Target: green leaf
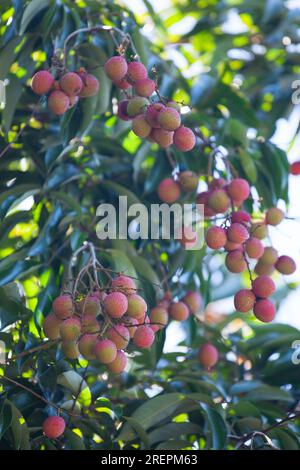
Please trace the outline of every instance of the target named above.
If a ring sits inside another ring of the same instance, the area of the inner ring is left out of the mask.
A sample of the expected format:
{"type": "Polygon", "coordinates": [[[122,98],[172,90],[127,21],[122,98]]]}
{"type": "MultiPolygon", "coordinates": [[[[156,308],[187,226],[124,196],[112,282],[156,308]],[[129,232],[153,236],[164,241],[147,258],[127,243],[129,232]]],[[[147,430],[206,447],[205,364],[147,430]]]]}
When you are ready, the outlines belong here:
{"type": "Polygon", "coordinates": [[[211,408],[205,404],[201,404],[201,407],[204,411],[206,415],[206,418],[208,422],[212,436],[212,448],[216,450],[220,450],[224,448],[227,438],[227,429],[226,424],[219,412],[212,408],[211,408]]]}
{"type": "Polygon", "coordinates": [[[22,36],[33,19],[49,6],[50,0],[32,0],[27,6],[24,11],[21,22],[19,32],[22,36]]]}

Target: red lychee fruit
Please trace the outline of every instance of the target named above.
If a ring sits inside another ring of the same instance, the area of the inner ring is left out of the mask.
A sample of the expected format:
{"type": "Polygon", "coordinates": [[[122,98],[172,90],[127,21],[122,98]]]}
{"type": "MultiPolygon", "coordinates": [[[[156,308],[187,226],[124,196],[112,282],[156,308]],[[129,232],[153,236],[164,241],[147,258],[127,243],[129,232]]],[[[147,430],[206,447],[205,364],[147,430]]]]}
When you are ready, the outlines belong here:
{"type": "Polygon", "coordinates": [[[78,338],[81,332],[81,324],[79,320],[76,318],[72,317],[65,320],[61,323],[60,330],[60,335],[63,341],[68,341],[66,342],[74,341],[78,338]]]}
{"type": "Polygon", "coordinates": [[[100,86],[98,79],[93,75],[92,74],[84,73],[85,74],[80,74],[80,77],[82,81],[82,88],[79,95],[80,98],[88,98],[94,96],[98,93],[100,86]]]}
{"type": "Polygon", "coordinates": [[[138,323],[138,321],[137,319],[132,317],[126,316],[126,319],[124,316],[124,327],[125,325],[128,330],[130,335],[130,338],[134,338],[133,337],[136,331],[138,323]]]}
{"type": "Polygon", "coordinates": [[[150,315],[150,319],[151,327],[154,332],[157,332],[158,330],[162,329],[168,324],[168,320],[169,316],[168,317],[168,312],[165,308],[159,307],[158,306],[151,309],[150,315]]]}
{"type": "Polygon", "coordinates": [[[294,260],[290,257],[285,255],[279,257],[275,264],[275,268],[282,274],[286,275],[290,275],[294,273],[296,270],[296,264],[294,260]]]}
{"type": "Polygon", "coordinates": [[[161,103],[152,103],[147,109],[146,114],[146,118],[150,125],[154,128],[159,128],[161,127],[158,121],[159,115],[161,111],[165,109],[165,106],[161,103]]]}
{"type": "Polygon", "coordinates": [[[45,336],[51,340],[59,339],[60,335],[60,329],[61,321],[54,313],[50,313],[44,320],[43,325],[43,329],[45,336]]]}
{"type": "Polygon", "coordinates": [[[275,291],[275,285],[272,279],[266,275],[262,275],[258,277],[252,282],[252,290],[257,297],[261,298],[265,298],[271,296],[275,291]]]}
{"type": "Polygon", "coordinates": [[[212,216],[216,215],[214,211],[209,207],[208,202],[209,198],[212,193],[212,191],[203,191],[197,195],[197,201],[196,199],[197,204],[203,205],[204,207],[204,217],[207,218],[214,217],[212,216]]]}
{"type": "Polygon", "coordinates": [[[118,81],[124,78],[128,70],[128,66],[126,61],[123,57],[119,56],[113,56],[107,60],[104,66],[105,71],[108,77],[113,81],[118,81]]]}
{"type": "Polygon", "coordinates": [[[117,353],[115,360],[108,364],[107,367],[110,373],[119,374],[125,370],[127,363],[127,358],[124,352],[120,350],[118,350],[117,353]]]}
{"type": "Polygon", "coordinates": [[[261,258],[260,259],[261,262],[265,264],[271,265],[275,264],[278,259],[278,253],[276,249],[270,246],[264,248],[264,252],[261,258]]]}
{"type": "Polygon", "coordinates": [[[59,90],[56,90],[51,92],[48,98],[48,106],[49,108],[54,114],[59,116],[62,115],[69,109],[70,105],[70,100],[68,96],[63,92],[59,90]]]}
{"type": "Polygon", "coordinates": [[[247,269],[247,265],[244,256],[243,252],[240,250],[235,250],[230,252],[229,252],[226,257],[225,263],[228,270],[233,273],[240,273],[246,270],[247,269]]]}
{"type": "Polygon", "coordinates": [[[84,314],[82,318],[82,323],[81,325],[82,333],[94,333],[99,332],[100,328],[100,325],[96,318],[93,314],[84,314]]]}
{"type": "Polygon", "coordinates": [[[131,119],[128,115],[127,113],[127,109],[129,101],[130,100],[123,100],[118,103],[118,116],[121,120],[128,121],[131,119]]]}
{"type": "Polygon", "coordinates": [[[174,108],[176,111],[180,113],[181,108],[179,103],[176,102],[172,100],[171,100],[167,102],[166,105],[168,107],[174,108]]]}
{"type": "Polygon", "coordinates": [[[45,70],[43,70],[34,74],[32,78],[31,85],[32,90],[37,94],[40,95],[47,94],[51,89],[53,85],[55,80],[51,73],[45,70]]]}
{"type": "Polygon", "coordinates": [[[167,178],[163,180],[159,183],[158,190],[158,195],[161,200],[166,203],[170,204],[175,202],[176,201],[180,198],[180,187],[178,183],[176,182],[171,178],[167,178]]]}
{"type": "Polygon", "coordinates": [[[190,311],[192,314],[196,314],[200,311],[202,304],[202,298],[199,292],[190,291],[185,294],[185,295],[182,300],[188,307],[190,311]]]}
{"type": "Polygon", "coordinates": [[[229,241],[228,239],[224,247],[224,249],[229,252],[237,250],[243,251],[243,245],[229,241]]]}
{"type": "Polygon", "coordinates": [[[257,259],[261,258],[264,252],[264,247],[262,243],[258,238],[254,237],[251,237],[246,241],[245,246],[245,250],[250,259],[251,258],[257,259]]]}
{"type": "Polygon", "coordinates": [[[242,289],[236,293],[234,297],[234,305],[236,310],[244,313],[248,312],[253,309],[256,298],[254,294],[251,290],[247,289],[242,289]]]}
{"type": "Polygon", "coordinates": [[[250,214],[243,210],[238,210],[240,211],[236,211],[231,214],[231,221],[232,223],[236,223],[247,224],[251,222],[251,218],[250,214]]]}
{"type": "Polygon", "coordinates": [[[85,333],[87,334],[82,335],[78,343],[78,348],[80,353],[85,359],[90,360],[95,359],[96,357],[94,352],[96,343],[97,343],[98,339],[96,334],[85,333]]]}
{"type": "Polygon", "coordinates": [[[216,189],[218,190],[213,190],[208,199],[208,204],[211,209],[216,213],[224,213],[229,209],[230,205],[230,200],[225,190],[221,189],[216,189]]]}
{"type": "Polygon", "coordinates": [[[64,432],[65,428],[65,422],[63,418],[59,416],[49,416],[43,423],[43,431],[44,435],[50,439],[56,439],[61,436],[64,432]]]}
{"type": "Polygon", "coordinates": [[[60,84],[61,90],[65,92],[69,97],[71,96],[78,95],[81,91],[83,87],[83,83],[80,77],[77,73],[71,72],[67,72],[61,77],[59,82],[60,84]]]}
{"type": "Polygon", "coordinates": [[[275,266],[272,264],[267,264],[262,261],[262,259],[259,259],[259,260],[255,266],[254,270],[257,275],[271,275],[275,270],[275,266]]]}
{"type": "Polygon", "coordinates": [[[300,161],[295,161],[297,162],[293,162],[290,166],[290,174],[295,175],[300,175],[300,161]]]}
{"type": "Polygon", "coordinates": [[[280,209],[275,207],[268,209],[265,216],[265,220],[266,224],[274,226],[276,226],[281,223],[285,216],[284,212],[280,209]]]}
{"type": "Polygon", "coordinates": [[[195,135],[192,130],[184,126],[180,126],[174,133],[174,138],[173,138],[175,146],[180,150],[184,152],[185,152],[189,151],[193,149],[196,143],[196,139],[195,135]]]}
{"type": "Polygon", "coordinates": [[[180,115],[174,108],[170,107],[166,107],[160,111],[158,115],[158,122],[161,126],[164,129],[170,131],[174,131],[179,128],[181,123],[181,119],[180,115]]]}
{"type": "Polygon", "coordinates": [[[117,288],[123,291],[127,294],[132,294],[136,292],[136,286],[135,281],[131,278],[127,276],[123,275],[120,275],[113,279],[111,284],[113,288],[117,288]]]}
{"type": "Polygon", "coordinates": [[[139,348],[144,349],[150,348],[154,341],[155,337],[155,335],[151,327],[144,325],[140,325],[137,329],[133,338],[133,344],[139,348]]]}
{"type": "Polygon", "coordinates": [[[128,116],[132,118],[141,114],[145,113],[149,104],[149,102],[146,97],[136,96],[132,98],[128,101],[127,108],[127,112],[128,116]]]}
{"type": "Polygon", "coordinates": [[[113,292],[109,294],[108,294],[104,300],[104,305],[106,312],[110,317],[115,318],[120,318],[124,315],[127,310],[128,306],[128,301],[126,295],[125,295],[121,292],[113,292]]]}
{"type": "Polygon", "coordinates": [[[132,294],[128,296],[128,303],[127,314],[131,317],[139,319],[140,318],[144,316],[147,310],[147,305],[145,301],[140,295],[136,294],[132,294]]]}
{"type": "Polygon", "coordinates": [[[123,349],[127,347],[130,340],[130,334],[128,328],[121,324],[117,324],[119,325],[114,325],[108,330],[107,335],[108,339],[109,339],[114,342],[118,350],[123,349]]]}
{"type": "Polygon", "coordinates": [[[149,136],[152,130],[152,129],[147,120],[146,119],[145,114],[140,114],[133,119],[132,124],[132,130],[137,136],[141,138],[145,138],[149,136]]]}
{"type": "Polygon", "coordinates": [[[103,339],[105,340],[100,340],[96,342],[94,350],[95,355],[98,360],[103,364],[108,364],[112,362],[116,359],[117,355],[117,348],[114,342],[108,339],[103,339]]]}
{"type": "Polygon", "coordinates": [[[133,82],[136,82],[140,80],[146,79],[148,74],[146,68],[142,63],[137,61],[133,61],[133,62],[128,63],[128,67],[127,74],[128,78],[133,82]]]}
{"type": "Polygon", "coordinates": [[[263,322],[267,323],[272,321],[275,317],[275,313],[276,313],[274,304],[268,299],[259,299],[255,304],[253,310],[254,314],[257,318],[263,322]]]}
{"type": "Polygon", "coordinates": [[[206,370],[210,370],[213,366],[215,366],[218,361],[219,356],[218,351],[215,346],[210,343],[205,343],[199,348],[198,355],[198,359],[201,364],[206,370]]]}
{"type": "Polygon", "coordinates": [[[211,182],[209,183],[209,187],[211,190],[220,189],[224,188],[226,185],[226,180],[223,178],[213,178],[211,182]]]}
{"type": "Polygon", "coordinates": [[[194,191],[197,189],[199,182],[199,176],[195,173],[192,171],[187,170],[182,172],[179,175],[179,180],[180,186],[185,192],[194,191]]]}
{"type": "Polygon", "coordinates": [[[245,242],[249,237],[249,233],[246,227],[243,225],[239,223],[233,223],[227,230],[227,236],[230,241],[240,244],[245,242]]]}
{"type": "Polygon", "coordinates": [[[159,145],[163,148],[168,148],[171,144],[172,146],[173,140],[174,132],[163,129],[154,128],[151,133],[150,135],[158,145],[159,145]]]}
{"type": "Polygon", "coordinates": [[[254,236],[259,239],[261,240],[267,237],[268,235],[268,228],[266,224],[262,222],[253,223],[250,231],[252,236],[254,236]]]}
{"type": "Polygon", "coordinates": [[[227,241],[226,231],[222,228],[217,226],[212,226],[207,230],[205,238],[207,244],[209,248],[217,250],[225,246],[225,245],[227,241]]]}
{"type": "Polygon", "coordinates": [[[117,81],[113,81],[114,85],[118,88],[124,90],[126,90],[132,87],[132,85],[124,78],[122,79],[117,81]]]}
{"type": "Polygon", "coordinates": [[[99,299],[96,295],[90,294],[92,295],[88,295],[79,302],[79,306],[80,312],[85,314],[88,315],[92,315],[96,317],[96,316],[100,314],[101,310],[99,299]]]}
{"type": "Polygon", "coordinates": [[[135,82],[134,85],[135,90],[138,95],[144,97],[149,97],[152,95],[156,88],[156,83],[152,80],[148,78],[144,78],[135,82]]]}
{"type": "Polygon", "coordinates": [[[250,193],[250,188],[249,184],[246,179],[240,178],[236,178],[231,181],[227,187],[227,190],[228,194],[232,200],[237,201],[243,201],[247,199],[249,197],[250,193]]]}
{"type": "Polygon", "coordinates": [[[183,321],[187,319],[189,316],[189,310],[187,306],[184,302],[180,301],[179,302],[175,302],[170,305],[169,309],[169,313],[172,319],[179,321],[183,321]]]}
{"type": "Polygon", "coordinates": [[[61,295],[60,296],[56,298],[53,302],[52,307],[54,314],[60,319],[65,319],[69,317],[73,314],[74,310],[73,301],[70,295],[61,295]]]}

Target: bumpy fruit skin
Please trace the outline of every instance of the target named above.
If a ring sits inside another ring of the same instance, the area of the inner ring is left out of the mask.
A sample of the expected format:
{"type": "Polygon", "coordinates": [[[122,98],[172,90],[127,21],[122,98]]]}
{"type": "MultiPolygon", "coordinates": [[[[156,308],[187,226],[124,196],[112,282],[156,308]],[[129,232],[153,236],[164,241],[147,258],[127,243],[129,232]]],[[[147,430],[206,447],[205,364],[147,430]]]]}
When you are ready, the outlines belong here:
{"type": "Polygon", "coordinates": [[[281,223],[285,216],[284,212],[280,209],[275,207],[268,209],[267,213],[266,211],[265,220],[266,224],[274,226],[276,226],[281,223]]]}
{"type": "Polygon", "coordinates": [[[119,325],[115,325],[110,328],[107,333],[107,338],[114,342],[118,350],[123,349],[127,347],[130,340],[130,335],[129,331],[124,325],[120,324],[119,325]]]}
{"type": "Polygon", "coordinates": [[[82,323],[81,325],[82,333],[94,333],[99,332],[100,328],[100,325],[96,318],[93,314],[84,314],[82,317],[82,323]]]}
{"type": "Polygon", "coordinates": [[[32,90],[37,94],[40,95],[47,94],[51,89],[54,83],[54,78],[50,72],[42,70],[42,71],[37,72],[32,78],[31,85],[32,90]]]}
{"type": "Polygon", "coordinates": [[[167,325],[169,316],[168,317],[168,312],[165,308],[159,307],[157,306],[152,309],[150,313],[150,319],[151,327],[154,332],[156,332],[161,329],[162,329],[167,325]]]}
{"type": "Polygon", "coordinates": [[[58,297],[53,301],[52,307],[54,314],[60,319],[65,319],[71,316],[72,315],[74,310],[72,298],[68,295],[62,295],[58,297]]]}
{"type": "Polygon", "coordinates": [[[225,263],[228,270],[233,273],[240,273],[246,270],[247,269],[247,265],[244,256],[243,252],[240,250],[235,250],[230,252],[229,252],[226,257],[225,263]]]}
{"type": "Polygon", "coordinates": [[[152,95],[156,88],[156,83],[152,80],[148,78],[147,78],[136,81],[134,84],[134,86],[136,93],[140,96],[145,97],[149,97],[152,95]]]}
{"type": "Polygon", "coordinates": [[[295,176],[300,175],[300,161],[295,161],[297,162],[293,162],[290,166],[290,173],[295,176]]]}
{"type": "Polygon", "coordinates": [[[198,355],[198,359],[199,361],[206,370],[210,370],[218,361],[219,354],[215,346],[209,343],[205,343],[199,348],[198,355]]]}
{"type": "Polygon", "coordinates": [[[207,244],[209,248],[214,249],[216,250],[221,248],[224,247],[227,241],[226,232],[223,228],[215,226],[208,228],[205,238],[207,244]]]}
{"type": "Polygon", "coordinates": [[[271,296],[275,291],[275,285],[272,279],[269,277],[265,275],[261,275],[253,281],[252,286],[252,290],[255,295],[260,298],[265,298],[271,296]]]}
{"type": "Polygon", "coordinates": [[[121,120],[128,121],[131,119],[128,115],[127,113],[127,109],[129,101],[130,100],[123,100],[118,103],[118,113],[117,111],[118,116],[121,120]]]}
{"type": "Polygon", "coordinates": [[[189,310],[187,306],[184,302],[180,301],[179,302],[175,302],[170,305],[169,309],[169,313],[172,319],[179,321],[183,321],[187,319],[189,316],[189,310]]]}
{"type": "Polygon", "coordinates": [[[141,138],[145,138],[149,136],[151,132],[152,129],[150,125],[146,119],[145,114],[142,114],[135,117],[132,122],[132,130],[137,136],[141,138]]]}
{"type": "Polygon", "coordinates": [[[146,97],[136,96],[129,100],[127,107],[127,112],[128,116],[132,118],[140,114],[141,114],[145,113],[149,104],[149,102],[146,97]]]}
{"type": "Polygon", "coordinates": [[[145,301],[140,295],[136,294],[132,294],[128,296],[128,305],[127,312],[126,312],[128,316],[138,319],[144,316],[147,310],[147,305],[145,301]]]}
{"type": "Polygon", "coordinates": [[[118,88],[124,90],[126,90],[132,87],[132,86],[124,77],[123,79],[115,81],[113,81],[114,85],[118,88]]]}
{"type": "Polygon", "coordinates": [[[48,106],[49,108],[54,114],[59,116],[62,115],[69,109],[70,105],[70,100],[68,96],[63,92],[59,90],[54,90],[56,91],[51,92],[48,99],[48,106]]]}
{"type": "Polygon", "coordinates": [[[174,131],[179,128],[181,123],[181,119],[180,115],[174,108],[170,107],[165,107],[165,108],[161,110],[158,116],[158,122],[161,126],[164,129],[170,131],[174,131]]]}
{"type": "Polygon", "coordinates": [[[124,326],[128,329],[130,336],[131,340],[133,338],[136,331],[138,324],[138,319],[131,317],[128,316],[124,317],[124,326]]]}
{"type": "Polygon", "coordinates": [[[229,209],[230,205],[230,200],[225,190],[221,189],[216,189],[218,190],[213,190],[211,194],[208,199],[208,204],[213,211],[218,214],[219,213],[224,213],[229,209]]]}
{"type": "Polygon", "coordinates": [[[239,223],[234,223],[228,228],[227,233],[228,239],[233,242],[236,243],[240,244],[245,242],[249,237],[249,233],[246,227],[243,225],[239,223]]]}
{"type": "Polygon", "coordinates": [[[227,252],[236,251],[234,250],[239,250],[243,251],[243,245],[236,243],[232,242],[229,240],[227,240],[225,245],[224,248],[227,252]]]}
{"type": "Polygon", "coordinates": [[[120,80],[124,78],[128,70],[128,66],[126,61],[123,57],[119,56],[115,56],[110,58],[109,58],[106,62],[104,66],[105,71],[107,75],[112,81],[116,81],[120,80]]]}
{"type": "Polygon", "coordinates": [[[260,320],[263,322],[267,323],[272,321],[275,317],[276,310],[274,304],[268,299],[260,299],[255,303],[253,311],[255,316],[260,320]]]}
{"type": "Polygon", "coordinates": [[[68,72],[62,76],[59,81],[61,89],[70,97],[71,96],[78,95],[81,91],[83,87],[83,83],[79,75],[73,72],[68,72]]]}
{"type": "Polygon", "coordinates": [[[255,295],[254,294],[251,290],[247,289],[242,289],[236,293],[234,297],[234,305],[236,310],[240,312],[244,313],[248,312],[253,309],[256,299],[255,295]]]}
{"type": "Polygon", "coordinates": [[[246,224],[251,222],[251,218],[250,214],[243,210],[239,210],[232,213],[231,218],[231,222],[234,223],[242,223],[246,224]]]}
{"type": "Polygon", "coordinates": [[[56,439],[61,436],[64,432],[65,428],[65,422],[63,418],[58,416],[51,416],[47,418],[46,419],[43,424],[43,434],[50,439],[56,439]]]}
{"type": "Polygon", "coordinates": [[[255,266],[254,270],[256,274],[260,276],[263,275],[271,275],[275,270],[275,266],[272,264],[267,264],[262,261],[262,259],[259,259],[259,260],[255,266]]]}
{"type": "Polygon", "coordinates": [[[182,301],[187,305],[189,309],[192,314],[196,314],[200,311],[202,304],[202,298],[199,292],[190,291],[186,293],[187,294],[183,297],[182,301]]]}
{"type": "Polygon", "coordinates": [[[258,238],[254,237],[251,237],[246,241],[245,246],[245,250],[250,259],[251,258],[257,259],[261,258],[264,252],[264,247],[262,243],[258,238]]]}
{"type": "Polygon", "coordinates": [[[114,342],[108,339],[104,339],[96,342],[94,350],[94,353],[97,359],[103,364],[108,364],[112,362],[116,359],[117,355],[117,348],[114,342]]]}
{"type": "Polygon", "coordinates": [[[189,151],[193,149],[196,143],[196,139],[195,135],[192,130],[184,126],[180,126],[174,133],[174,138],[173,138],[175,146],[180,150],[184,152],[185,152],[189,151]]]}
{"type": "Polygon", "coordinates": [[[153,103],[147,108],[146,117],[147,120],[151,126],[151,127],[155,128],[159,128],[161,127],[158,121],[159,115],[161,111],[165,109],[165,106],[161,103],[153,103]]]}
{"type": "Polygon", "coordinates": [[[160,199],[164,202],[169,204],[173,203],[179,199],[180,197],[180,187],[178,183],[176,182],[171,178],[167,178],[163,180],[159,183],[158,190],[158,195],[160,199]]]}
{"type": "Polygon", "coordinates": [[[135,61],[128,63],[127,77],[133,82],[137,82],[138,80],[142,80],[147,78],[147,69],[141,62],[135,61]]]}
{"type": "Polygon", "coordinates": [[[202,204],[204,207],[204,216],[205,218],[209,218],[215,215],[215,212],[209,207],[208,202],[209,198],[212,193],[212,191],[203,191],[197,195],[197,201],[196,199],[197,204],[202,204]]]}
{"type": "Polygon", "coordinates": [[[163,129],[154,128],[149,136],[153,138],[155,142],[163,148],[168,148],[173,142],[174,132],[163,129]]]}
{"type": "Polygon", "coordinates": [[[72,317],[65,320],[61,323],[60,330],[60,335],[63,341],[68,341],[66,342],[74,341],[78,338],[81,332],[81,324],[79,320],[75,318],[72,317]]]}
{"type": "Polygon", "coordinates": [[[265,264],[271,265],[275,264],[278,259],[278,253],[276,249],[270,246],[264,248],[264,252],[261,258],[260,259],[261,262],[265,264]]]}
{"type": "Polygon", "coordinates": [[[100,86],[98,79],[93,75],[92,74],[84,73],[85,74],[80,74],[80,77],[82,81],[82,88],[79,95],[80,98],[88,98],[94,96],[98,93],[100,86]]]}
{"type": "Polygon", "coordinates": [[[78,343],[78,348],[80,353],[84,358],[88,360],[92,360],[96,358],[94,351],[96,343],[97,343],[97,335],[88,333],[83,335],[80,339],[78,343]]]}
{"type": "Polygon", "coordinates": [[[62,350],[65,356],[69,359],[77,359],[79,356],[79,352],[77,343],[74,341],[63,341],[62,344],[62,350]]]}
{"type": "Polygon", "coordinates": [[[104,300],[104,306],[107,313],[110,317],[115,318],[120,318],[124,315],[127,310],[128,306],[128,302],[127,298],[123,293],[119,292],[113,292],[109,294],[108,294],[104,300]]]}
{"type": "Polygon", "coordinates": [[[108,371],[115,374],[119,374],[125,370],[127,363],[127,358],[124,352],[120,350],[118,352],[117,350],[117,355],[114,361],[113,361],[107,365],[108,371]]]}
{"type": "Polygon", "coordinates": [[[199,182],[199,178],[197,174],[192,171],[187,170],[182,172],[179,175],[179,182],[181,187],[185,192],[194,191],[197,189],[199,182]]]}
{"type": "Polygon", "coordinates": [[[211,182],[210,180],[209,187],[211,190],[220,189],[224,188],[226,185],[226,180],[223,178],[213,178],[211,182]]]}
{"type": "Polygon", "coordinates": [[[153,331],[150,327],[145,325],[140,325],[137,329],[133,338],[133,342],[135,346],[139,348],[144,349],[150,348],[154,341],[155,337],[155,335],[153,331]]]}
{"type": "Polygon", "coordinates": [[[88,295],[80,301],[79,306],[80,311],[86,315],[94,315],[95,317],[100,314],[101,310],[99,299],[96,295],[88,295]]]}
{"type": "Polygon", "coordinates": [[[275,264],[275,268],[282,274],[286,275],[290,275],[294,273],[296,270],[296,264],[294,260],[290,257],[285,255],[279,257],[275,264]]]}
{"type": "Polygon", "coordinates": [[[253,224],[250,231],[251,235],[261,240],[267,237],[268,235],[268,229],[267,225],[263,222],[258,222],[253,224]]]}
{"type": "Polygon", "coordinates": [[[136,286],[135,281],[131,278],[124,275],[120,275],[113,279],[111,284],[113,288],[118,288],[122,290],[127,294],[131,294],[136,292],[136,286]]]}
{"type": "Polygon", "coordinates": [[[228,194],[232,200],[237,201],[242,201],[246,200],[249,196],[250,192],[250,188],[249,184],[246,179],[240,178],[236,178],[231,181],[227,187],[227,190],[228,194]]]}
{"type": "Polygon", "coordinates": [[[43,329],[45,336],[51,340],[59,339],[60,335],[60,330],[61,320],[57,318],[55,314],[51,312],[44,320],[43,325],[43,329]]]}

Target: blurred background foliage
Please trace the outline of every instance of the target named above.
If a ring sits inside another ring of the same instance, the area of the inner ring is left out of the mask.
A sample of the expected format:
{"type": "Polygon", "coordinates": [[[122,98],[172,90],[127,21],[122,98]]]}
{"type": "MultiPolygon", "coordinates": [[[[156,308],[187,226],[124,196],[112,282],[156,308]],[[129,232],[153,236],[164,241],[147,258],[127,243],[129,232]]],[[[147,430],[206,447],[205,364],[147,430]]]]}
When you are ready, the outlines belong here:
{"type": "MultiPolygon", "coordinates": [[[[56,347],[25,355],[21,353],[40,344],[43,337],[41,325],[66,278],[66,269],[73,252],[86,240],[92,241],[99,250],[99,259],[108,267],[137,277],[151,308],[162,294],[159,285],[164,272],[168,273],[169,285],[175,298],[192,289],[201,291],[206,307],[213,300],[230,298],[248,279],[225,272],[221,255],[184,251],[176,241],[126,241],[100,242],[96,236],[96,207],[103,202],[117,202],[118,195],[128,195],[130,202],[157,203],[156,190],[158,183],[173,171],[164,151],[137,137],[130,131],[130,124],[115,118],[116,101],[120,96],[103,73],[103,64],[115,51],[115,44],[108,32],[76,36],[69,59],[69,69],[84,66],[99,78],[100,88],[97,98],[83,100],[60,120],[50,114],[43,99],[39,101],[28,86],[35,70],[50,67],[54,51],[63,47],[66,37],[76,29],[97,24],[114,25],[131,35],[141,59],[149,69],[156,66],[161,94],[185,104],[184,122],[199,129],[204,137],[213,136],[217,145],[225,149],[235,170],[252,183],[262,201],[262,210],[279,202],[288,205],[288,162],[285,153],[271,142],[278,118],[289,116],[292,111],[292,82],[298,78],[300,69],[299,42],[300,10],[281,0],[199,0],[170,2],[162,14],[156,14],[155,2],[142,1],[145,13],[135,16],[135,2],[122,3],[104,0],[12,0],[2,0],[0,8],[0,79],[8,81],[6,92],[7,106],[1,111],[0,160],[0,238],[1,340],[5,342],[8,362],[2,369],[0,405],[0,449],[117,449],[121,448],[166,449],[217,449],[250,448],[270,448],[270,444],[282,449],[300,449],[299,420],[292,420],[281,426],[276,424],[297,409],[300,396],[299,366],[292,363],[292,342],[300,338],[298,330],[286,324],[261,325],[250,316],[246,318],[234,312],[229,315],[216,315],[212,307],[205,309],[198,319],[191,318],[179,328],[171,324],[165,333],[160,333],[152,350],[132,355],[129,371],[116,378],[107,376],[97,362],[67,361],[56,347]],[[41,425],[47,414],[55,411],[27,390],[35,392],[60,407],[71,408],[84,372],[86,381],[75,408],[78,417],[70,419],[63,439],[55,443],[42,436],[41,425]],[[196,358],[196,348],[206,340],[212,341],[220,351],[220,361],[212,373],[203,372],[196,358]],[[253,432],[264,430],[268,438],[253,432]]],[[[206,177],[210,154],[200,140],[195,149],[187,154],[173,152],[178,167],[195,171],[206,177]]],[[[294,286],[283,283],[275,298],[278,304],[294,286]]],[[[228,176],[223,160],[215,160],[215,175],[228,176]]],[[[82,256],[77,269],[87,261],[82,256]]],[[[259,210],[250,203],[248,210],[259,210]]]]}

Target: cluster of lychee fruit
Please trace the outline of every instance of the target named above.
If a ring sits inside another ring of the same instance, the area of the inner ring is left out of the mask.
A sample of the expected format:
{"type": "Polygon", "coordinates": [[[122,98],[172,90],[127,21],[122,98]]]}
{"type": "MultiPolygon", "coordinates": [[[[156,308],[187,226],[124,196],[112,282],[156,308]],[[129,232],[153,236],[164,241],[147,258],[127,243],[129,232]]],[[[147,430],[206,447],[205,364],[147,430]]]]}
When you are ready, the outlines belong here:
{"type": "Polygon", "coordinates": [[[157,92],[157,101],[153,99],[152,95],[158,91],[156,81],[149,78],[146,67],[141,62],[137,61],[127,62],[123,56],[113,56],[106,61],[104,68],[107,75],[112,81],[117,88],[123,90],[126,94],[126,99],[122,100],[118,103],[118,117],[123,120],[127,121],[132,120],[132,130],[136,135],[149,141],[157,144],[163,148],[168,148],[173,144],[180,150],[185,152],[193,149],[196,142],[195,134],[190,128],[183,126],[181,120],[180,105],[176,102],[163,99],[157,92]]]}
{"type": "Polygon", "coordinates": [[[150,313],[150,321],[155,323],[156,322],[160,322],[167,325],[169,319],[177,321],[184,321],[188,318],[190,314],[195,315],[200,311],[202,304],[202,298],[199,292],[195,291],[188,291],[180,300],[174,301],[170,292],[166,292],[163,299],[158,302],[157,306],[152,309],[150,313]]]}
{"type": "Polygon", "coordinates": [[[171,204],[179,200],[181,196],[182,191],[185,193],[197,190],[199,182],[199,176],[194,172],[189,170],[185,170],[175,175],[176,179],[172,177],[164,178],[160,183],[157,189],[157,193],[161,201],[166,203],[171,204]]]}
{"type": "Polygon", "coordinates": [[[98,93],[99,87],[99,80],[93,75],[88,73],[84,68],[80,68],[77,72],[66,71],[60,75],[58,79],[55,79],[54,75],[48,70],[42,70],[37,72],[32,78],[31,87],[34,92],[39,95],[47,95],[47,103],[49,108],[54,114],[59,116],[65,114],[68,110],[76,105],[79,99],[91,97],[98,93]]]}

